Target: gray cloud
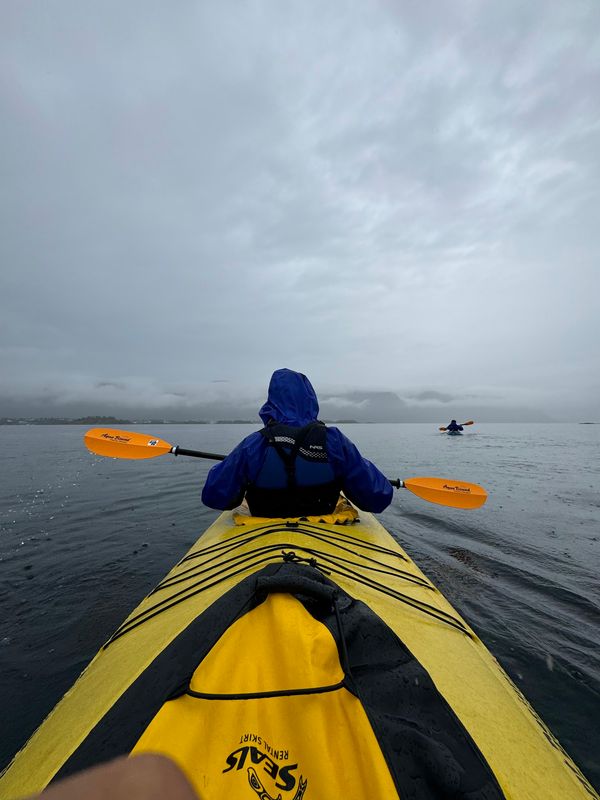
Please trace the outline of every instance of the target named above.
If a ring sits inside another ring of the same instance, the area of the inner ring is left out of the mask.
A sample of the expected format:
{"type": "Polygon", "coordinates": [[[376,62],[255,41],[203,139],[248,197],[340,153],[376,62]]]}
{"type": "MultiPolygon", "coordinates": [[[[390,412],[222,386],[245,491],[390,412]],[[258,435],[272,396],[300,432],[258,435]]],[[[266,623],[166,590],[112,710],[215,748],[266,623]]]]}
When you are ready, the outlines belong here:
{"type": "Polygon", "coordinates": [[[433,390],[425,390],[410,396],[413,401],[428,403],[427,402],[435,404],[446,404],[455,400],[454,396],[449,394],[433,390]]]}
{"type": "Polygon", "coordinates": [[[561,416],[600,408],[597,305],[600,238],[596,217],[600,199],[599,14],[588,0],[493,4],[474,2],[401,4],[382,2],[220,4],[82,4],[69,0],[40,7],[7,0],[0,32],[0,375],[0,409],[34,400],[72,407],[91,404],[189,408],[206,396],[215,375],[230,375],[229,395],[263,393],[272,370],[284,364],[304,371],[322,388],[391,389],[407,399],[426,391],[449,397],[498,396],[498,406],[540,408],[561,416]]]}

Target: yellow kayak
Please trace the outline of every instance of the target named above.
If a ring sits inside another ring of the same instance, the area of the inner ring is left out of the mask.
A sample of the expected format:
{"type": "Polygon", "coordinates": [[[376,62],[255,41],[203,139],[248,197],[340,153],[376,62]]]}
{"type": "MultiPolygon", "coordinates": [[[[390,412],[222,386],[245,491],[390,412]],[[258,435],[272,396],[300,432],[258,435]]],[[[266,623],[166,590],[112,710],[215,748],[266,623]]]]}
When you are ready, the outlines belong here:
{"type": "Polygon", "coordinates": [[[342,503],[330,518],[293,520],[256,519],[238,512],[225,512],[118,629],[0,777],[0,798],[13,799],[42,790],[52,781],[121,754],[166,753],[179,764],[203,800],[333,800],[462,798],[470,800],[596,799],[598,795],[469,626],[374,517],[342,503]]]}

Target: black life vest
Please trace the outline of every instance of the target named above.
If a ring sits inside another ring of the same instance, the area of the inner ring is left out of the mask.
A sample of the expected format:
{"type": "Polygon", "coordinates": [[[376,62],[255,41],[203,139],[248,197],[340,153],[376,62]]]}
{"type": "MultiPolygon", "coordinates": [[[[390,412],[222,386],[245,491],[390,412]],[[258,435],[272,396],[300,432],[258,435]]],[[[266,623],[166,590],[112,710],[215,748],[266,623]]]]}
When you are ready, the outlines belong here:
{"type": "Polygon", "coordinates": [[[259,432],[267,439],[267,452],[263,463],[254,481],[247,487],[246,497],[251,513],[255,516],[278,517],[297,517],[332,513],[338,501],[341,483],[336,477],[328,456],[326,445],[326,426],[320,422],[313,422],[303,427],[295,427],[272,422],[259,432]]]}

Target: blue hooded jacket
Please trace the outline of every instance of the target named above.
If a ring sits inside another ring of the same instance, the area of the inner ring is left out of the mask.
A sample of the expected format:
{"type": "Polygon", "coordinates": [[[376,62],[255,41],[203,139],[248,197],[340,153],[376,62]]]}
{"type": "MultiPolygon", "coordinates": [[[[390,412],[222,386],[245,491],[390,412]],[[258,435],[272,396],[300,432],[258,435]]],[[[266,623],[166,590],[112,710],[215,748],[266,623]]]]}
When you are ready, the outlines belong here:
{"type": "MultiPolygon", "coordinates": [[[[328,427],[326,433],[326,444],[330,463],[346,497],[362,510],[378,513],[384,510],[392,501],[393,489],[387,478],[369,461],[363,458],[354,444],[335,427],[328,427]]],[[[255,481],[266,458],[268,445],[263,435],[257,431],[245,438],[223,461],[211,468],[202,492],[202,503],[214,509],[232,509],[241,502],[247,486],[255,481]]],[[[260,410],[259,415],[265,425],[272,421],[292,426],[302,427],[317,420],[319,406],[315,392],[309,380],[303,374],[287,369],[281,369],[274,372],[270,381],[267,400],[260,410]]]]}

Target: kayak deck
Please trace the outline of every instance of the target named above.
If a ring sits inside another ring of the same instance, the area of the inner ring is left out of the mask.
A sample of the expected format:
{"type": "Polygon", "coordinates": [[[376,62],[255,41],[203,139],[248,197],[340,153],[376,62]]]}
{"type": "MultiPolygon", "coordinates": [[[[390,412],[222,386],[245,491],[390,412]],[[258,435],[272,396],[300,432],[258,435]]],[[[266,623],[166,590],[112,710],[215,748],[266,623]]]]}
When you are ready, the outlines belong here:
{"type": "MultiPolygon", "coordinates": [[[[243,582],[269,565],[283,564],[323,576],[351,598],[357,598],[394,633],[467,732],[507,798],[534,799],[542,797],[581,798],[598,796],[473,631],[373,515],[361,513],[359,523],[344,525],[317,522],[273,520],[268,522],[246,519],[244,526],[235,525],[232,513],[226,511],[122,624],[0,778],[0,798],[11,798],[41,790],[52,779],[114,755],[105,726],[114,710],[136,692],[136,687],[182,636],[192,636],[193,626],[243,582]]],[[[249,628],[251,646],[230,648],[251,673],[250,663],[276,659],[257,633],[270,627],[263,623],[249,628]]],[[[297,729],[305,708],[314,714],[314,702],[303,705],[296,697],[287,708],[288,729],[297,729]]],[[[319,795],[313,777],[310,797],[330,796],[331,778],[321,778],[319,795]]],[[[291,628],[310,628],[310,623],[292,622],[298,610],[288,605],[284,615],[291,628]]],[[[136,736],[127,752],[145,750],[144,735],[136,736]]],[[[377,782],[381,796],[389,796],[384,769],[377,782]]],[[[387,690],[395,697],[407,691],[406,685],[388,685],[387,690]]],[[[367,741],[364,722],[348,716],[362,733],[361,741],[367,741]]],[[[166,711],[149,718],[148,731],[153,730],[166,711]]],[[[217,724],[212,733],[217,745],[225,734],[217,724]]],[[[300,726],[303,737],[319,726],[311,717],[313,728],[300,726]]],[[[248,751],[258,780],[256,754],[248,751]]],[[[183,698],[182,713],[188,714],[189,698],[183,698]]],[[[322,704],[332,702],[331,696],[320,695],[322,704]]],[[[340,733],[328,733],[330,743],[340,733]]],[[[290,634],[281,629],[282,642],[290,634]]],[[[276,625],[277,613],[270,624],[276,625]]]]}

